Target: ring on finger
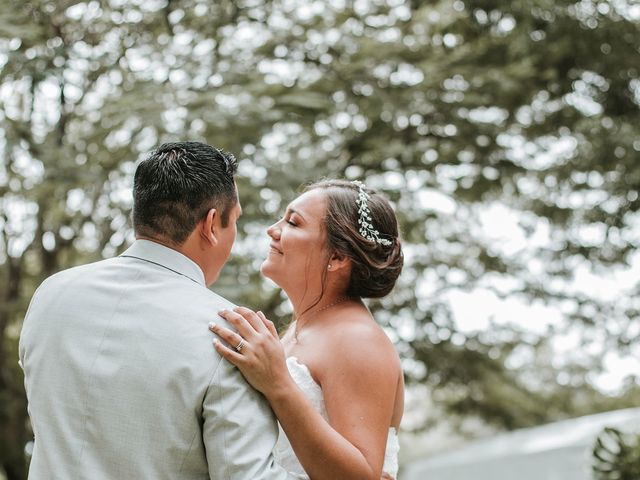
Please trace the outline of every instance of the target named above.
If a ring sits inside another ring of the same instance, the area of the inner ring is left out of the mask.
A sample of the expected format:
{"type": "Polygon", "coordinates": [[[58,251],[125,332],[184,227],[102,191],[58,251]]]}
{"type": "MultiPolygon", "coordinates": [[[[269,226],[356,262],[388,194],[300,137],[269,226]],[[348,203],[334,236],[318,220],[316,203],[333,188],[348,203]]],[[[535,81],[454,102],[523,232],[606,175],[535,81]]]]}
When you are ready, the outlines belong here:
{"type": "Polygon", "coordinates": [[[240,353],[242,349],[243,349],[245,345],[245,341],[244,338],[241,337],[241,338],[238,344],[234,347],[236,351],[240,353]]]}

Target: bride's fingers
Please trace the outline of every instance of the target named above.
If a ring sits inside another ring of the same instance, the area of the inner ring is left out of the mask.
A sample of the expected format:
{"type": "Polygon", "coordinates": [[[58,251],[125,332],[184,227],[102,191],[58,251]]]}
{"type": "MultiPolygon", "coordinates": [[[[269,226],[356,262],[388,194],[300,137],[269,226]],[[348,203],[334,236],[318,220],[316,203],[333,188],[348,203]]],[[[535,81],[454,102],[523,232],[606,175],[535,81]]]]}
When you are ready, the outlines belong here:
{"type": "Polygon", "coordinates": [[[241,354],[230,348],[226,346],[216,338],[213,342],[214,347],[218,353],[231,363],[236,366],[240,366],[243,362],[243,358],[241,354]]]}
{"type": "Polygon", "coordinates": [[[278,338],[278,333],[276,328],[272,321],[268,320],[262,311],[258,311],[257,314],[260,319],[267,328],[267,329],[274,337],[278,338]]]}
{"type": "Polygon", "coordinates": [[[237,333],[227,328],[212,322],[209,325],[209,329],[228,344],[230,347],[239,353],[241,353],[242,349],[247,345],[247,341],[243,337],[237,333]],[[238,346],[240,346],[240,351],[238,351],[238,346]]]}
{"type": "Polygon", "coordinates": [[[242,306],[238,306],[233,309],[233,311],[239,314],[258,332],[262,333],[266,333],[266,329],[263,323],[258,315],[252,310],[242,306]]]}
{"type": "Polygon", "coordinates": [[[218,315],[228,321],[237,331],[243,338],[250,339],[256,334],[256,329],[241,315],[231,310],[225,310],[218,312],[218,315]]]}

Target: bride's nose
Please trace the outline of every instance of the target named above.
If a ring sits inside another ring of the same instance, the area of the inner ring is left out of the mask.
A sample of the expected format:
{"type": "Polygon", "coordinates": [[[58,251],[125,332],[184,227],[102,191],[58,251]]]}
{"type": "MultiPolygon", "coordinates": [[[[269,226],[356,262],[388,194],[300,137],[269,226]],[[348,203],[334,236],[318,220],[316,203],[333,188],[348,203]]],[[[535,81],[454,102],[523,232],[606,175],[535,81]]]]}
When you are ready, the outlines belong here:
{"type": "Polygon", "coordinates": [[[278,226],[278,222],[277,222],[268,227],[267,232],[268,235],[275,240],[277,240],[280,238],[280,234],[281,232],[279,227],[278,226]]]}

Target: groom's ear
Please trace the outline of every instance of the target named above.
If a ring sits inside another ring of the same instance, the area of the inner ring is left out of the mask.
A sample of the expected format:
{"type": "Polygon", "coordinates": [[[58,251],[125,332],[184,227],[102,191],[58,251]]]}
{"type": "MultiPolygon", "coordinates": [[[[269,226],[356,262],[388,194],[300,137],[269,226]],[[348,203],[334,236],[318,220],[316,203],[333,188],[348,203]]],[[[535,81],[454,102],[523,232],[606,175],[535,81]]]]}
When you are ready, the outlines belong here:
{"type": "Polygon", "coordinates": [[[212,246],[216,246],[218,242],[219,215],[216,209],[213,208],[208,211],[206,215],[203,219],[198,226],[201,239],[207,243],[211,244],[212,246]]]}

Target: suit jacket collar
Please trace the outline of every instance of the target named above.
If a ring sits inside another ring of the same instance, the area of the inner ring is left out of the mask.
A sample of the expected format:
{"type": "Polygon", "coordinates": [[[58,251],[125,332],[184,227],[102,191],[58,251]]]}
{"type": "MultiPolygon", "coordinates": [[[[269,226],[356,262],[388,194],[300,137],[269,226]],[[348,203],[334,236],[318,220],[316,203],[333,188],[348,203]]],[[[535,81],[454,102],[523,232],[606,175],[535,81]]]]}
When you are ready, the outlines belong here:
{"type": "Polygon", "coordinates": [[[132,257],[160,265],[179,274],[187,277],[197,283],[206,287],[204,273],[198,265],[188,257],[173,249],[152,241],[140,239],[135,241],[121,256],[132,257]]]}

